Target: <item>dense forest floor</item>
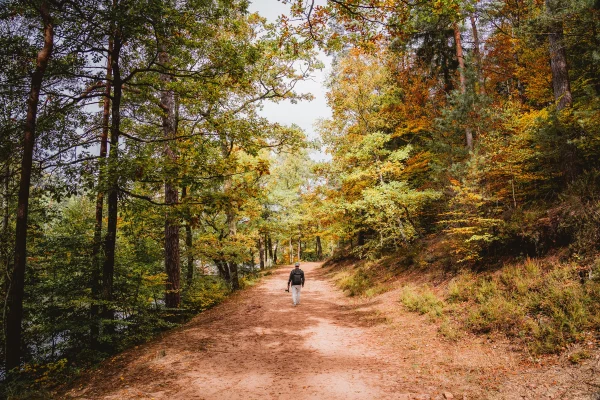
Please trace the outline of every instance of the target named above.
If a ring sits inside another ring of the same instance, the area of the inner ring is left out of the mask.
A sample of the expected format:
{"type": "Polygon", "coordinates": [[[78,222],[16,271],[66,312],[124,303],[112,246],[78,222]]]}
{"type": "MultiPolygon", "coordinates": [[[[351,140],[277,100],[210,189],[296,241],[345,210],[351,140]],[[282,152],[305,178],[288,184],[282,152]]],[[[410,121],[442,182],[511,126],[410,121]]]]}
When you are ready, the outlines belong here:
{"type": "Polygon", "coordinates": [[[448,398],[463,399],[595,399],[600,398],[600,355],[596,353],[579,365],[570,365],[564,356],[545,357],[534,362],[522,348],[507,341],[466,334],[456,341],[449,341],[440,336],[435,325],[425,317],[407,312],[398,303],[398,288],[369,299],[347,297],[333,285],[329,268],[322,268],[320,263],[307,263],[302,265],[307,277],[300,307],[293,308],[289,293],[284,292],[290,267],[280,267],[258,285],[238,293],[222,304],[200,315],[184,326],[168,333],[150,343],[134,348],[106,361],[98,369],[83,376],[56,397],[83,399],[288,399],[441,399],[448,398]]]}

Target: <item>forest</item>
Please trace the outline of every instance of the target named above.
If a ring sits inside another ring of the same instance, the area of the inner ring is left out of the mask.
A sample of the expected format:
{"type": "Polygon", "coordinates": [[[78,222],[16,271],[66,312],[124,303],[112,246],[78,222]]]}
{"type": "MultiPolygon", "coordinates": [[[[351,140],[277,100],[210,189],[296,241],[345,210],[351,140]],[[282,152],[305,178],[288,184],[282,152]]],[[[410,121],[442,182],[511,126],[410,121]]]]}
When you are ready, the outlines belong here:
{"type": "Polygon", "coordinates": [[[445,303],[423,288],[405,294],[401,303],[420,312],[437,312],[461,301],[474,307],[463,326],[475,332],[501,331],[510,336],[535,338],[534,353],[554,353],[600,329],[600,2],[593,0],[329,0],[325,2],[286,0],[292,11],[272,23],[249,9],[244,0],[1,0],[0,5],[0,209],[1,296],[3,305],[2,380],[51,384],[182,323],[254,282],[272,266],[300,261],[357,259],[362,265],[345,276],[341,285],[354,296],[378,290],[377,275],[408,270],[439,270],[457,277],[445,303]],[[327,100],[333,116],[318,122],[319,140],[310,140],[298,126],[273,123],[259,113],[264,103],[311,101],[312,94],[299,92],[295,87],[323,66],[317,55],[323,50],[334,59],[327,83],[327,100]],[[318,149],[328,156],[318,162],[308,154],[318,149]]]}

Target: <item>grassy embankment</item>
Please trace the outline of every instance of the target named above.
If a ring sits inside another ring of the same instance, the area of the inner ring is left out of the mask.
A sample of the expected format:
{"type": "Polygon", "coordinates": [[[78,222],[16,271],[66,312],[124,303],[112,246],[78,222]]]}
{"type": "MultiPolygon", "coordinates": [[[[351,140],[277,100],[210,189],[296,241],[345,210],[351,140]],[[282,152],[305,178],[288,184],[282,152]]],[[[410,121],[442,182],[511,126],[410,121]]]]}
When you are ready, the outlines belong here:
{"type": "MultiPolygon", "coordinates": [[[[398,304],[413,312],[428,316],[431,322],[437,324],[439,333],[448,340],[458,340],[466,332],[491,335],[503,335],[521,342],[533,355],[559,353],[572,344],[582,341],[600,329],[600,261],[583,273],[576,263],[561,260],[558,256],[508,261],[491,271],[475,272],[471,269],[452,269],[439,264],[427,249],[423,248],[420,252],[390,256],[378,261],[363,261],[333,263],[332,273],[337,285],[350,296],[373,297],[392,289],[399,290],[398,304]]],[[[571,354],[570,361],[577,362],[590,356],[586,349],[571,354]]]]}

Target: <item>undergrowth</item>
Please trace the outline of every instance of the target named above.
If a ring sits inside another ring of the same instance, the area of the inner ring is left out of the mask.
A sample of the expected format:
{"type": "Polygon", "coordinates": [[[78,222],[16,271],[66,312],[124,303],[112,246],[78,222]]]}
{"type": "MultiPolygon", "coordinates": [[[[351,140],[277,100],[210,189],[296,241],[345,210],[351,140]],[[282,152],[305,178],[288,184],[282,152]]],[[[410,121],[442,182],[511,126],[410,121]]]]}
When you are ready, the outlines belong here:
{"type": "Polygon", "coordinates": [[[434,318],[442,316],[443,312],[444,304],[431,290],[430,288],[426,286],[419,288],[411,286],[404,287],[400,297],[402,304],[410,311],[417,312],[420,314],[426,314],[434,318]]]}
{"type": "Polygon", "coordinates": [[[444,299],[435,295],[428,286],[406,286],[402,292],[399,300],[408,310],[443,320],[439,333],[451,339],[457,336],[457,327],[477,333],[499,333],[524,340],[533,354],[557,353],[564,349],[567,345],[582,340],[586,331],[600,329],[600,268],[598,264],[591,273],[592,279],[582,279],[575,264],[552,261],[545,263],[533,260],[528,260],[523,263],[507,266],[496,273],[479,276],[469,272],[460,273],[449,285],[444,299]]]}
{"type": "MultiPolygon", "coordinates": [[[[191,285],[182,290],[182,307],[177,310],[166,309],[162,308],[154,311],[141,313],[126,321],[119,321],[126,328],[119,343],[113,343],[113,351],[103,352],[88,350],[84,350],[77,354],[77,364],[71,361],[70,357],[66,355],[55,362],[36,363],[32,362],[25,364],[21,371],[13,375],[10,381],[0,382],[0,398],[5,398],[13,400],[28,399],[43,399],[52,398],[52,390],[61,385],[68,383],[80,375],[83,370],[93,368],[109,355],[148,341],[159,333],[178,326],[186,322],[199,313],[217,305],[226,299],[232,291],[224,280],[216,276],[197,276],[191,285]]],[[[241,288],[253,286],[264,276],[272,274],[272,271],[255,271],[247,273],[240,277],[240,284],[241,288]]]]}
{"type": "Polygon", "coordinates": [[[372,297],[381,294],[388,290],[387,286],[383,284],[377,283],[377,279],[374,275],[374,270],[370,269],[368,264],[355,269],[347,270],[349,269],[343,270],[334,275],[334,279],[338,287],[344,291],[348,296],[357,296],[372,297]]]}
{"type": "MultiPolygon", "coordinates": [[[[201,312],[222,302],[230,293],[230,289],[224,280],[215,276],[207,276],[202,279],[196,279],[190,287],[188,287],[183,296],[183,302],[186,307],[196,312],[201,312]]],[[[241,285],[245,283],[246,277],[242,277],[240,280],[241,285]]]]}

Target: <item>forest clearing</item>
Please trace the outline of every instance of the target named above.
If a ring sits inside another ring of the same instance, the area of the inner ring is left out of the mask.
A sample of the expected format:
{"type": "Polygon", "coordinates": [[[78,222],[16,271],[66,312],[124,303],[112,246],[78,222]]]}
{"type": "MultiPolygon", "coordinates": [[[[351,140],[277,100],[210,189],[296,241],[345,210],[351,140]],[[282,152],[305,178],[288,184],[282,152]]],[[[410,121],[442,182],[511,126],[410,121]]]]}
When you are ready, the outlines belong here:
{"type": "Polygon", "coordinates": [[[587,0],[0,0],[0,298],[3,330],[0,339],[0,399],[87,398],[337,398],[600,399],[600,1],[587,0]],[[306,267],[307,284],[300,307],[291,307],[284,276],[296,262],[306,267]]]}

